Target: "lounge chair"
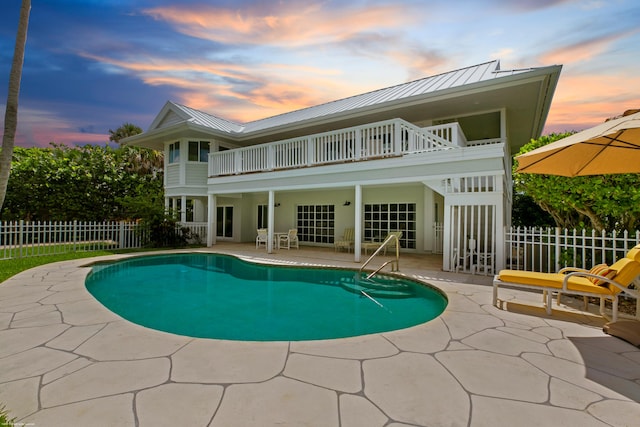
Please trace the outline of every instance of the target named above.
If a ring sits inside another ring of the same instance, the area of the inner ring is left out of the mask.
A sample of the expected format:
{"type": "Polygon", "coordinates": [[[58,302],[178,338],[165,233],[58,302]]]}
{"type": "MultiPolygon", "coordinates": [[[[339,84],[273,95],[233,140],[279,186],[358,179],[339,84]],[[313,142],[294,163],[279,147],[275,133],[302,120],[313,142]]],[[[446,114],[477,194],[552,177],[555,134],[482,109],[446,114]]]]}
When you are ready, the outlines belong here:
{"type": "Polygon", "coordinates": [[[339,239],[334,242],[334,248],[336,252],[339,249],[347,249],[348,253],[353,249],[355,242],[355,232],[354,228],[345,228],[344,233],[339,239]]]}
{"type": "Polygon", "coordinates": [[[264,244],[265,248],[267,247],[268,239],[268,230],[266,229],[257,229],[256,245],[256,249],[260,247],[260,245],[264,244]]]}
{"type": "Polygon", "coordinates": [[[571,267],[565,268],[556,273],[545,273],[516,270],[502,270],[494,277],[493,286],[493,305],[498,306],[498,286],[504,286],[538,290],[542,291],[547,314],[551,316],[552,308],[552,293],[557,293],[590,297],[598,297],[600,301],[600,313],[603,317],[608,318],[604,311],[605,300],[612,300],[612,310],[611,321],[616,322],[618,314],[618,298],[620,291],[636,298],[640,298],[640,292],[627,288],[640,274],[640,245],[637,245],[627,253],[625,257],[620,259],[610,266],[601,264],[589,270],[580,269],[571,267]]]}
{"type": "Polygon", "coordinates": [[[291,245],[298,249],[299,249],[299,241],[297,235],[297,229],[289,229],[287,234],[280,235],[279,240],[279,248],[282,248],[286,246],[287,249],[290,249],[291,245]]]}

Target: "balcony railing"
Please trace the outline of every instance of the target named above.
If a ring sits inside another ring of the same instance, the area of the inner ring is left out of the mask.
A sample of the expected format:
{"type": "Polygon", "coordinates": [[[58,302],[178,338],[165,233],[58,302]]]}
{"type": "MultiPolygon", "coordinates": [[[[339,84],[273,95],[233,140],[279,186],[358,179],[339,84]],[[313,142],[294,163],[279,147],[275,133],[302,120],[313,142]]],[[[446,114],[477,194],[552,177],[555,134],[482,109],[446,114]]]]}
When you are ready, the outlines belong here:
{"type": "Polygon", "coordinates": [[[444,150],[466,145],[466,139],[458,123],[453,123],[423,128],[418,127],[401,119],[395,119],[353,127],[237,149],[211,153],[208,162],[208,173],[209,177],[304,167],[403,155],[413,153],[444,150]]]}

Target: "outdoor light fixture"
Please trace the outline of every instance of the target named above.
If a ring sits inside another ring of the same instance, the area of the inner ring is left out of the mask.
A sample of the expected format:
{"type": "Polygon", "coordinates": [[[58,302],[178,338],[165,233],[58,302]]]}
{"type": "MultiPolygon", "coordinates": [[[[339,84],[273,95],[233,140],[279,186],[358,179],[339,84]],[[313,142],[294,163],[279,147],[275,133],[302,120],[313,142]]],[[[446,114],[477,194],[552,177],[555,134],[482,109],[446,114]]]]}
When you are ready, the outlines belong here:
{"type": "Polygon", "coordinates": [[[344,206],[348,206],[352,203],[349,201],[345,201],[343,205],[344,206]]]}
{"type": "Polygon", "coordinates": [[[278,207],[282,204],[279,203],[276,203],[275,202],[274,207],[278,207]]]}

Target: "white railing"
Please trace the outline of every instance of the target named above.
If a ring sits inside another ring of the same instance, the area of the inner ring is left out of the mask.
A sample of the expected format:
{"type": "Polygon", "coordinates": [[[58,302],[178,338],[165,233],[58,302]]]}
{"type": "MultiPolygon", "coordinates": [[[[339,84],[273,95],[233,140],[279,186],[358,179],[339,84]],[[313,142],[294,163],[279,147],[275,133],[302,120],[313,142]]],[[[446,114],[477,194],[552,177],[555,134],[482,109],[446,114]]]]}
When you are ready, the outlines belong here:
{"type": "Polygon", "coordinates": [[[519,227],[507,229],[505,233],[505,262],[506,268],[544,272],[555,272],[566,266],[572,266],[588,269],[597,264],[604,263],[611,264],[620,258],[624,257],[627,251],[640,243],[640,231],[631,232],[601,232],[582,230],[572,230],[557,228],[531,228],[519,227]]]}
{"type": "Polygon", "coordinates": [[[107,249],[127,249],[143,247],[148,241],[148,232],[137,223],[133,222],[92,222],[72,221],[64,222],[44,221],[40,222],[18,221],[0,222],[0,259],[7,259],[58,254],[76,251],[97,251],[107,249]]]}
{"type": "Polygon", "coordinates": [[[339,130],[219,152],[209,153],[208,172],[209,177],[302,167],[401,155],[414,153],[449,149],[466,145],[467,141],[458,123],[453,123],[423,128],[418,127],[401,119],[394,119],[339,130]]]}
{"type": "Polygon", "coordinates": [[[503,182],[503,175],[485,175],[481,176],[459,177],[445,179],[444,184],[445,194],[470,193],[484,193],[502,190],[502,188],[497,185],[503,182]]]}

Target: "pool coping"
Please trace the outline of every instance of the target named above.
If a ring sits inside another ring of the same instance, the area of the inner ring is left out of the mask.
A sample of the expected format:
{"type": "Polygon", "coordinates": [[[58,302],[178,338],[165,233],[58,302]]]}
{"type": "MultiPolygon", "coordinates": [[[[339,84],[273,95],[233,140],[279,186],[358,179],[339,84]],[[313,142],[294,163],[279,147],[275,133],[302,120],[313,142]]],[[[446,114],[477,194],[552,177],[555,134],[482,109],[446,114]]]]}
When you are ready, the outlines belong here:
{"type": "MultiPolygon", "coordinates": [[[[446,294],[450,302],[442,315],[427,323],[398,331],[324,341],[245,342],[191,338],[151,330],[131,323],[109,312],[84,289],[84,280],[93,261],[139,256],[134,254],[61,262],[25,271],[0,284],[0,399],[20,422],[38,425],[93,425],[98,420],[107,425],[147,425],[180,424],[220,426],[310,425],[317,426],[537,425],[542,424],[633,425],[640,416],[640,349],[602,332],[603,318],[565,305],[555,306],[551,317],[545,314],[539,294],[509,289],[500,292],[506,308],[499,309],[491,304],[490,278],[424,269],[419,255],[402,264],[402,274],[433,285],[446,294]]],[[[349,257],[311,249],[266,254],[247,245],[218,245],[194,252],[219,252],[263,262],[349,268],[355,265],[349,257]]]]}

